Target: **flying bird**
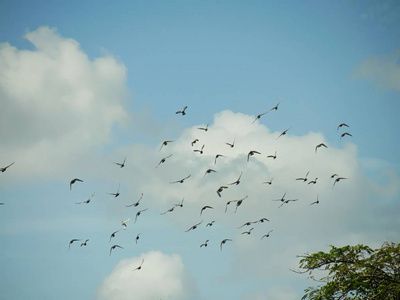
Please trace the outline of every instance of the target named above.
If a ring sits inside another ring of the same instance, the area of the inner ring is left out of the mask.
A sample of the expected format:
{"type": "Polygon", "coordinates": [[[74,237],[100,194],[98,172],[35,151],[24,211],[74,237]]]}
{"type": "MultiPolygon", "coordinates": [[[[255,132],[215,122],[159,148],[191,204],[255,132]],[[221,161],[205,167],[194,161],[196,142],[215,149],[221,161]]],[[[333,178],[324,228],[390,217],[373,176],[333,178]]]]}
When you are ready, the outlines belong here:
{"type": "Polygon", "coordinates": [[[124,230],[127,228],[127,224],[126,224],[130,219],[129,217],[127,220],[123,221],[121,221],[121,224],[124,230]]]}
{"type": "Polygon", "coordinates": [[[313,180],[308,182],[308,184],[316,184],[318,179],[318,177],[317,177],[313,180]]]}
{"type": "Polygon", "coordinates": [[[162,215],[167,214],[165,213],[172,212],[175,208],[175,206],[172,207],[166,211],[162,213],[159,213],[162,215]]]}
{"type": "Polygon", "coordinates": [[[260,152],[253,150],[249,151],[249,152],[247,156],[247,161],[249,161],[249,157],[254,155],[255,154],[262,154],[260,152]]]}
{"type": "Polygon", "coordinates": [[[276,157],[277,152],[276,150],[274,155],[268,155],[267,158],[271,158],[276,159],[277,155],[276,157]]]}
{"type": "Polygon", "coordinates": [[[315,148],[315,153],[317,153],[318,148],[322,147],[329,148],[323,143],[318,144],[315,148]]]}
{"type": "Polygon", "coordinates": [[[286,135],[287,131],[291,128],[289,126],[289,128],[283,131],[277,138],[278,139],[280,137],[284,135],[286,135]]]}
{"type": "Polygon", "coordinates": [[[216,164],[218,158],[221,157],[225,157],[225,156],[221,154],[217,154],[215,157],[214,164],[216,164]]]}
{"type": "Polygon", "coordinates": [[[198,153],[203,154],[203,150],[205,146],[204,143],[199,151],[198,149],[192,150],[195,152],[200,152],[198,153]]]}
{"type": "Polygon", "coordinates": [[[206,127],[200,127],[197,129],[201,130],[208,131],[208,125],[210,124],[207,124],[206,127]]]}
{"type": "Polygon", "coordinates": [[[309,171],[308,171],[305,176],[305,177],[296,178],[296,180],[300,180],[304,182],[308,181],[307,180],[307,177],[309,173],[309,171]]]}
{"type": "Polygon", "coordinates": [[[220,186],[217,191],[218,196],[221,197],[221,193],[223,190],[229,188],[226,186],[220,186]]]}
{"type": "Polygon", "coordinates": [[[72,244],[77,241],[81,241],[81,239],[72,239],[71,241],[70,239],[69,246],[69,250],[71,245],[72,244]]]}
{"type": "Polygon", "coordinates": [[[89,239],[87,239],[83,242],[82,242],[80,246],[82,247],[83,246],[87,246],[87,241],[88,243],[89,239]]]}
{"type": "Polygon", "coordinates": [[[16,162],[14,162],[5,167],[0,168],[0,171],[3,173],[11,166],[16,162]]]}
{"type": "Polygon", "coordinates": [[[267,184],[272,185],[273,178],[269,181],[263,182],[263,184],[267,184]]]}
{"type": "Polygon", "coordinates": [[[114,232],[110,235],[109,243],[111,240],[111,239],[115,237],[116,233],[117,233],[121,230],[118,230],[114,232]]]}
{"type": "Polygon", "coordinates": [[[82,182],[84,181],[78,178],[75,178],[71,180],[70,183],[70,191],[72,189],[72,185],[77,182],[82,182]]]}
{"type": "Polygon", "coordinates": [[[146,208],[146,209],[138,211],[136,214],[134,223],[136,223],[137,219],[141,214],[143,212],[148,210],[148,208],[146,208]]]}
{"type": "Polygon", "coordinates": [[[197,138],[191,142],[192,147],[193,147],[195,143],[199,141],[197,138]]]}
{"type": "Polygon", "coordinates": [[[236,201],[236,207],[234,212],[236,213],[236,212],[238,208],[242,203],[248,196],[245,196],[245,197],[236,201]]]}
{"type": "Polygon", "coordinates": [[[344,126],[347,127],[348,127],[350,126],[345,123],[342,123],[338,125],[337,130],[338,132],[339,128],[340,128],[344,126]]]}
{"type": "Polygon", "coordinates": [[[271,201],[279,201],[284,202],[285,200],[285,199],[286,191],[280,199],[275,199],[271,201]]]}
{"type": "Polygon", "coordinates": [[[135,240],[136,245],[139,239],[139,237],[141,233],[138,233],[135,239],[135,240]]]}
{"type": "Polygon", "coordinates": [[[118,245],[114,245],[112,246],[111,246],[110,250],[110,254],[108,255],[111,255],[113,249],[115,249],[117,247],[122,249],[124,248],[118,245]]]}
{"type": "Polygon", "coordinates": [[[161,159],[159,163],[155,168],[158,168],[158,166],[166,161],[166,159],[172,156],[172,154],[170,154],[170,155],[161,159]]]}
{"type": "Polygon", "coordinates": [[[341,138],[347,135],[347,136],[351,136],[352,138],[352,135],[350,133],[346,132],[345,132],[341,134],[340,138],[341,138]]]}
{"type": "Polygon", "coordinates": [[[210,173],[213,172],[218,172],[213,169],[209,169],[207,170],[206,171],[203,177],[207,176],[205,175],[210,173]]]}
{"type": "Polygon", "coordinates": [[[239,227],[236,228],[238,229],[243,228],[245,226],[249,226],[254,223],[256,222],[250,222],[252,221],[248,222],[247,222],[242,225],[239,227]]]}
{"type": "Polygon", "coordinates": [[[259,220],[254,222],[254,223],[258,223],[259,226],[259,223],[265,223],[263,222],[268,221],[269,223],[270,220],[266,218],[262,218],[259,220]]]}
{"type": "Polygon", "coordinates": [[[125,157],[122,163],[118,163],[116,162],[114,163],[120,166],[120,168],[123,168],[125,166],[126,158],[127,157],[125,157]]]}
{"type": "Polygon", "coordinates": [[[223,239],[220,244],[220,249],[222,252],[222,246],[228,241],[232,241],[232,239],[223,239]]]}
{"type": "Polygon", "coordinates": [[[252,124],[257,120],[261,118],[261,116],[265,115],[268,111],[265,112],[260,114],[256,116],[256,117],[252,123],[252,124]]]}
{"type": "Polygon", "coordinates": [[[172,182],[170,182],[171,184],[178,183],[182,183],[192,175],[188,175],[188,176],[182,179],[172,182]]]}
{"type": "Polygon", "coordinates": [[[267,234],[264,235],[260,238],[263,239],[265,237],[269,237],[271,232],[274,230],[270,230],[267,234]]]}
{"type": "Polygon", "coordinates": [[[167,140],[163,141],[163,142],[160,147],[159,151],[164,147],[162,146],[167,146],[169,142],[170,143],[175,141],[173,140],[167,140]]]}
{"type": "Polygon", "coordinates": [[[138,270],[141,270],[144,260],[143,258],[142,261],[140,265],[136,268],[132,271],[138,270]]]}
{"type": "Polygon", "coordinates": [[[192,231],[190,230],[195,230],[203,221],[200,222],[192,226],[187,230],[184,232],[192,231]]]}
{"type": "Polygon", "coordinates": [[[235,143],[235,138],[232,143],[225,143],[228,145],[232,148],[234,147],[235,143]]]}
{"type": "Polygon", "coordinates": [[[250,235],[252,230],[255,229],[253,228],[255,227],[251,228],[247,231],[242,232],[241,234],[246,234],[250,235]]]}
{"type": "Polygon", "coordinates": [[[216,222],[214,220],[206,224],[206,227],[211,227],[213,224],[214,223],[216,222]]]}
{"type": "Polygon", "coordinates": [[[334,187],[336,183],[340,181],[341,180],[346,179],[348,178],[341,177],[337,177],[334,182],[332,188],[334,187]]]}
{"type": "Polygon", "coordinates": [[[91,197],[84,201],[80,202],[76,202],[75,204],[86,204],[90,203],[95,194],[95,191],[91,196],[91,197]]]}
{"type": "Polygon", "coordinates": [[[143,193],[141,193],[141,195],[138,201],[134,203],[129,205],[124,205],[127,207],[133,207],[131,206],[136,207],[140,204],[139,203],[143,196],[143,193]]]}
{"type": "Polygon", "coordinates": [[[209,246],[208,245],[209,240],[206,240],[202,245],[201,243],[200,248],[204,246],[205,247],[209,246]]]}
{"type": "Polygon", "coordinates": [[[233,182],[228,184],[229,185],[238,185],[240,182],[242,175],[243,172],[241,172],[237,180],[233,182]]]}
{"type": "Polygon", "coordinates": [[[206,209],[213,209],[215,208],[207,205],[203,207],[200,212],[200,215],[202,215],[202,212],[206,209]]]}
{"type": "Polygon", "coordinates": [[[289,203],[290,202],[298,201],[298,199],[287,199],[289,200],[284,200],[283,202],[279,207],[279,208],[285,204],[289,203]]]}
{"type": "Polygon", "coordinates": [[[185,199],[185,197],[182,198],[184,199],[180,200],[182,201],[174,205],[175,207],[180,206],[178,207],[183,207],[183,203],[185,199]]]}
{"type": "Polygon", "coordinates": [[[186,110],[188,106],[185,106],[182,110],[178,111],[176,111],[176,114],[182,114],[182,116],[186,115],[186,110]]]}
{"type": "Polygon", "coordinates": [[[311,203],[310,206],[314,204],[318,204],[319,203],[319,199],[317,195],[317,200],[311,203]]]}
{"type": "Polygon", "coordinates": [[[112,195],[116,198],[117,197],[121,194],[119,192],[120,188],[120,183],[118,189],[116,193],[108,193],[106,194],[112,195]]]}
{"type": "Polygon", "coordinates": [[[281,102],[277,103],[278,104],[269,110],[269,111],[276,110],[278,110],[278,108],[280,104],[280,103],[281,102]]]}

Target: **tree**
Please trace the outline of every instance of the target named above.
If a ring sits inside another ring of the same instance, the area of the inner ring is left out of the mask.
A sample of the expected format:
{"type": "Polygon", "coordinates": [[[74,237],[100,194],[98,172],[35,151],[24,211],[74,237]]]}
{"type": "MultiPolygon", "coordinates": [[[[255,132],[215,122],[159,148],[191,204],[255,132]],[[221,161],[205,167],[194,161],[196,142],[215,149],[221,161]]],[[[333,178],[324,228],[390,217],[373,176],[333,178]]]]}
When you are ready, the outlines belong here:
{"type": "Polygon", "coordinates": [[[308,273],[310,278],[323,284],[305,289],[305,294],[302,299],[314,300],[331,299],[341,299],[346,300],[351,299],[396,300],[400,300],[400,244],[385,242],[382,247],[374,250],[367,246],[361,244],[354,246],[346,246],[339,248],[331,246],[329,253],[321,252],[303,255],[299,263],[301,271],[293,271],[302,274],[308,273]],[[321,275],[320,279],[315,278],[316,273],[321,275]]]}

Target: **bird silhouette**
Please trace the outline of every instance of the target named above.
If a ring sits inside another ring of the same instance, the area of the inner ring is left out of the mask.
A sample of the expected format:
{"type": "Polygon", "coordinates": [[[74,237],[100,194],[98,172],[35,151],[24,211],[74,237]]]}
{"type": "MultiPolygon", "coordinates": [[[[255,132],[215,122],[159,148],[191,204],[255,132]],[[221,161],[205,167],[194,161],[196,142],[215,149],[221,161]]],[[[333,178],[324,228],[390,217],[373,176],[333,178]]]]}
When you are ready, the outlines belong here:
{"type": "Polygon", "coordinates": [[[148,210],[148,208],[146,208],[146,209],[138,211],[136,214],[134,223],[136,223],[137,219],[141,214],[143,212],[148,210]]]}
{"type": "Polygon", "coordinates": [[[172,155],[171,153],[170,155],[161,159],[159,163],[155,168],[158,168],[159,165],[163,163],[165,163],[166,159],[171,157],[172,155]]]}
{"type": "Polygon", "coordinates": [[[214,164],[216,164],[218,158],[221,157],[225,157],[225,156],[221,154],[217,154],[215,157],[214,164]]]}
{"type": "Polygon", "coordinates": [[[269,111],[267,111],[265,112],[260,114],[256,116],[256,117],[252,123],[252,124],[257,120],[259,119],[269,111]]]}
{"type": "Polygon", "coordinates": [[[95,194],[95,192],[94,192],[91,197],[84,201],[80,202],[76,202],[76,204],[86,204],[90,203],[95,194]]]}
{"type": "Polygon", "coordinates": [[[121,194],[119,192],[120,188],[120,183],[118,189],[116,193],[108,193],[106,194],[112,195],[116,198],[117,197],[121,194]]]}
{"type": "Polygon", "coordinates": [[[285,201],[286,191],[281,198],[277,199],[273,199],[272,201],[279,201],[284,202],[285,201]]]}
{"type": "Polygon", "coordinates": [[[166,214],[166,213],[174,211],[175,207],[174,205],[173,207],[172,207],[166,211],[162,213],[159,214],[163,215],[166,214]]]}
{"type": "Polygon", "coordinates": [[[211,173],[212,172],[218,172],[213,169],[207,169],[203,177],[207,176],[206,175],[211,173]]]}
{"type": "Polygon", "coordinates": [[[229,185],[238,185],[240,182],[243,172],[241,172],[237,180],[233,182],[228,184],[229,185]]]}
{"type": "Polygon", "coordinates": [[[348,178],[341,177],[337,177],[334,182],[332,188],[336,185],[335,184],[341,180],[347,179],[348,178]]]}
{"type": "Polygon", "coordinates": [[[187,230],[184,232],[188,232],[192,230],[195,230],[203,221],[200,222],[192,226],[187,230]]]}
{"type": "Polygon", "coordinates": [[[229,188],[226,186],[220,186],[217,191],[218,196],[221,197],[221,193],[223,190],[229,188]]]}
{"type": "Polygon", "coordinates": [[[306,182],[308,180],[307,177],[309,173],[309,171],[308,171],[305,176],[305,177],[296,178],[296,180],[300,180],[304,182],[306,182]]]}
{"type": "Polygon", "coordinates": [[[277,139],[282,136],[286,135],[287,131],[291,128],[290,127],[288,128],[281,133],[277,138],[277,139]]]}
{"type": "Polygon", "coordinates": [[[223,239],[220,244],[220,249],[222,252],[222,246],[228,241],[232,241],[232,239],[223,239]]]}
{"type": "Polygon", "coordinates": [[[116,248],[117,247],[122,249],[124,248],[118,245],[112,245],[110,248],[110,254],[109,254],[111,257],[112,250],[116,248]]]}
{"type": "Polygon", "coordinates": [[[84,181],[78,178],[75,178],[71,180],[70,183],[70,191],[72,189],[72,185],[77,182],[82,182],[84,181]]]}
{"type": "Polygon", "coordinates": [[[201,243],[200,248],[203,247],[207,247],[208,245],[209,240],[207,240],[202,244],[201,243]]]}
{"type": "Polygon", "coordinates": [[[264,235],[260,238],[263,239],[265,237],[269,237],[271,232],[274,230],[270,230],[267,234],[264,235]]]}
{"type": "Polygon", "coordinates": [[[352,135],[350,133],[346,132],[345,132],[341,134],[340,138],[342,138],[347,135],[348,136],[352,137],[352,135]]]}
{"type": "Polygon", "coordinates": [[[114,232],[110,235],[109,243],[111,240],[111,239],[115,237],[116,233],[117,233],[121,230],[118,230],[114,232]]]}
{"type": "Polygon", "coordinates": [[[176,207],[179,207],[177,206],[182,207],[183,207],[183,203],[185,199],[185,197],[183,197],[183,199],[178,203],[173,205],[176,207]]]}
{"type": "Polygon", "coordinates": [[[167,146],[169,142],[170,143],[175,141],[173,140],[166,140],[164,141],[163,141],[160,147],[159,151],[164,147],[162,146],[167,146]]]}
{"type": "Polygon", "coordinates": [[[247,156],[247,161],[249,161],[250,156],[253,156],[255,154],[262,154],[260,152],[253,150],[249,151],[249,152],[247,156]]]}
{"type": "Polygon", "coordinates": [[[344,126],[347,127],[348,127],[350,126],[345,123],[342,123],[338,125],[337,130],[338,132],[339,128],[340,128],[344,126]]]}
{"type": "Polygon", "coordinates": [[[87,246],[87,244],[89,240],[90,239],[87,239],[83,242],[82,242],[80,246],[82,247],[83,246],[87,246]]]}
{"type": "Polygon", "coordinates": [[[313,180],[308,182],[308,184],[316,184],[318,179],[318,177],[317,177],[313,180]]]}
{"type": "Polygon", "coordinates": [[[193,147],[195,143],[199,141],[197,138],[191,142],[191,146],[193,147]]]}
{"type": "Polygon", "coordinates": [[[138,270],[141,270],[144,260],[143,258],[142,261],[140,265],[136,268],[132,271],[138,270]]]}
{"type": "Polygon", "coordinates": [[[249,226],[254,223],[256,222],[248,221],[250,222],[247,222],[242,225],[236,228],[238,229],[243,228],[245,226],[249,226]]]}
{"type": "Polygon", "coordinates": [[[315,148],[315,153],[317,153],[318,148],[322,147],[329,148],[323,143],[318,144],[315,148]]]}
{"type": "Polygon", "coordinates": [[[206,224],[206,227],[211,227],[213,224],[214,223],[216,222],[214,220],[206,224]]]}
{"type": "Polygon", "coordinates": [[[311,203],[310,205],[319,204],[319,199],[317,195],[317,200],[311,203]]]}
{"type": "Polygon", "coordinates": [[[143,194],[142,192],[141,195],[137,202],[134,203],[129,205],[124,205],[127,207],[133,207],[131,206],[136,207],[139,205],[141,198],[142,200],[143,194]]]}
{"type": "Polygon", "coordinates": [[[169,182],[172,184],[177,183],[184,183],[184,181],[190,177],[192,176],[190,175],[189,175],[184,178],[173,182],[169,182]]]}
{"type": "Polygon", "coordinates": [[[71,241],[70,239],[69,246],[69,250],[71,245],[72,244],[77,241],[81,241],[81,239],[72,239],[71,241]]]}
{"type": "Polygon", "coordinates": [[[185,106],[182,110],[178,111],[176,111],[176,114],[182,114],[182,116],[186,115],[186,110],[188,106],[185,106]]]}
{"type": "Polygon", "coordinates": [[[284,200],[283,202],[279,207],[279,208],[285,204],[289,203],[290,202],[298,201],[298,199],[287,199],[289,200],[284,200]]]}
{"type": "Polygon", "coordinates": [[[232,143],[225,143],[228,145],[232,148],[235,146],[235,138],[232,143]]]}
{"type": "Polygon", "coordinates": [[[192,150],[195,152],[200,152],[198,153],[203,154],[203,150],[205,146],[204,143],[199,151],[199,149],[192,150]]]}
{"type": "Polygon", "coordinates": [[[140,237],[139,237],[141,233],[138,233],[135,239],[135,241],[136,245],[138,241],[140,237]]]}
{"type": "Polygon", "coordinates": [[[269,181],[263,182],[263,184],[267,184],[272,185],[273,178],[269,181]]]}
{"type": "Polygon", "coordinates": [[[277,155],[276,157],[277,151],[275,151],[274,155],[268,155],[267,158],[271,158],[276,159],[277,155]]]}
{"type": "Polygon", "coordinates": [[[269,110],[269,111],[276,110],[278,110],[278,108],[280,104],[280,103],[281,102],[277,103],[278,104],[269,110]]]}
{"type": "Polygon", "coordinates": [[[253,228],[255,227],[251,228],[247,231],[242,232],[241,234],[245,234],[250,235],[252,230],[255,229],[253,228]]]}
{"type": "Polygon", "coordinates": [[[127,220],[123,221],[121,221],[121,224],[124,230],[126,230],[127,226],[127,224],[126,224],[130,219],[129,217],[127,220]]]}
{"type": "Polygon", "coordinates": [[[16,162],[14,162],[5,167],[0,168],[0,171],[3,173],[11,166],[16,162]]]}
{"type": "Polygon", "coordinates": [[[204,132],[208,131],[208,125],[210,124],[207,124],[206,127],[200,127],[197,129],[201,130],[206,131],[204,132]]]}
{"type": "Polygon", "coordinates": [[[247,197],[248,199],[248,196],[245,196],[245,197],[236,201],[236,207],[234,212],[236,213],[236,212],[238,208],[247,197]]]}
{"type": "Polygon", "coordinates": [[[127,157],[125,157],[122,163],[118,163],[116,162],[114,163],[120,166],[120,168],[123,168],[125,166],[126,158],[127,157]]]}
{"type": "Polygon", "coordinates": [[[254,223],[258,223],[259,226],[259,223],[264,223],[266,221],[270,222],[270,220],[264,217],[264,218],[259,219],[259,220],[254,222],[254,223]]]}
{"type": "Polygon", "coordinates": [[[206,209],[213,209],[215,208],[207,205],[203,207],[200,212],[200,215],[202,215],[202,212],[206,209]]]}

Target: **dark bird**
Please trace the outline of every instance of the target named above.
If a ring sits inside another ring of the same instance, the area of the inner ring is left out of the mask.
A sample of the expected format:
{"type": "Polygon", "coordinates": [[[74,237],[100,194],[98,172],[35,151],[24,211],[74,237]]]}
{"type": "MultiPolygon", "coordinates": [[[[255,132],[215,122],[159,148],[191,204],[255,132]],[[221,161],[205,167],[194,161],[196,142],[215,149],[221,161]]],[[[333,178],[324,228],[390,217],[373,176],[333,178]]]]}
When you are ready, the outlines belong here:
{"type": "Polygon", "coordinates": [[[218,196],[221,197],[221,193],[223,190],[229,188],[226,186],[220,186],[217,191],[218,196]]]}
{"type": "Polygon", "coordinates": [[[232,241],[232,239],[223,239],[220,244],[220,249],[222,252],[222,245],[223,245],[228,241],[232,241]]]}
{"type": "Polygon", "coordinates": [[[243,172],[241,172],[237,180],[233,182],[228,184],[229,185],[238,185],[240,182],[242,175],[243,172]]]}
{"type": "Polygon", "coordinates": [[[280,137],[284,135],[286,135],[287,131],[291,128],[289,126],[289,128],[283,131],[277,138],[278,139],[280,137]]]}
{"type": "Polygon", "coordinates": [[[148,208],[146,208],[146,209],[138,211],[136,214],[134,223],[136,223],[137,219],[141,214],[143,212],[148,210],[148,208]]]}
{"type": "Polygon", "coordinates": [[[198,153],[203,154],[203,150],[205,146],[204,144],[203,144],[200,150],[197,149],[192,151],[196,152],[200,152],[198,153]]]}
{"type": "Polygon", "coordinates": [[[347,127],[348,127],[350,126],[345,123],[342,123],[338,125],[337,130],[338,132],[339,128],[340,128],[344,126],[347,127]]]}
{"type": "Polygon", "coordinates": [[[277,103],[278,104],[269,110],[269,111],[276,110],[278,110],[278,108],[280,104],[280,103],[281,102],[277,103]]]}
{"type": "Polygon", "coordinates": [[[69,250],[71,245],[71,244],[77,241],[81,241],[81,239],[72,239],[71,241],[70,239],[69,246],[69,250]]]}
{"type": "Polygon", "coordinates": [[[341,138],[347,135],[347,136],[351,136],[352,138],[352,135],[350,133],[346,132],[345,132],[341,134],[340,138],[341,138]]]}
{"type": "Polygon", "coordinates": [[[196,139],[192,141],[191,144],[193,147],[194,145],[194,144],[200,140],[196,139]]]}
{"type": "Polygon", "coordinates": [[[129,217],[127,220],[123,221],[121,221],[121,224],[124,230],[126,230],[127,226],[127,224],[126,224],[130,219],[129,217]]]}
{"type": "Polygon", "coordinates": [[[183,207],[183,203],[185,199],[185,197],[182,198],[184,199],[180,200],[182,201],[178,203],[173,206],[177,207],[180,206],[178,207],[183,207]]]}
{"type": "Polygon", "coordinates": [[[114,232],[110,235],[109,243],[111,240],[111,239],[115,237],[116,233],[117,233],[121,230],[118,230],[114,232]]]}
{"type": "Polygon", "coordinates": [[[245,231],[240,234],[246,234],[250,235],[252,230],[255,228],[251,228],[247,231],[245,231]]]}
{"type": "Polygon", "coordinates": [[[139,205],[141,198],[142,200],[143,194],[142,192],[141,195],[137,202],[134,203],[129,205],[124,205],[127,207],[133,207],[131,206],[136,207],[139,205]]]}
{"type": "Polygon", "coordinates": [[[236,200],[230,200],[232,201],[228,201],[226,204],[225,211],[226,214],[227,210],[228,205],[232,203],[238,201],[236,200]]]}
{"type": "Polygon", "coordinates": [[[271,158],[276,159],[277,155],[276,157],[277,152],[276,150],[274,155],[268,155],[267,158],[271,158]]]}
{"type": "Polygon", "coordinates": [[[256,116],[256,117],[252,123],[252,124],[257,120],[261,118],[261,116],[262,116],[268,112],[268,111],[265,112],[260,114],[256,116]]]}
{"type": "Polygon", "coordinates": [[[315,148],[315,153],[317,153],[318,148],[322,147],[329,148],[323,143],[318,144],[315,148]]]}
{"type": "Polygon", "coordinates": [[[348,178],[341,177],[337,177],[334,182],[332,188],[334,187],[336,183],[340,181],[341,180],[346,179],[348,178]]]}
{"type": "Polygon", "coordinates": [[[118,189],[116,193],[108,193],[106,194],[113,195],[115,197],[117,197],[121,194],[119,193],[120,187],[120,183],[118,189]]]}
{"type": "Polygon", "coordinates": [[[284,200],[283,202],[279,207],[279,208],[285,204],[289,203],[290,202],[298,201],[298,199],[287,199],[289,200],[284,200]]]}
{"type": "Polygon", "coordinates": [[[197,129],[201,130],[208,131],[208,125],[210,124],[207,124],[206,127],[200,127],[197,129]]]}
{"type": "Polygon", "coordinates": [[[262,154],[260,152],[253,150],[252,150],[248,153],[247,157],[247,161],[249,161],[249,157],[254,155],[255,154],[262,154]]]}
{"type": "Polygon", "coordinates": [[[235,143],[235,138],[232,143],[225,143],[228,145],[232,148],[234,147],[235,143]]]}
{"type": "Polygon", "coordinates": [[[192,231],[190,230],[195,230],[203,221],[200,222],[192,226],[187,230],[184,232],[192,231]]]}
{"type": "Polygon", "coordinates": [[[215,164],[216,164],[218,158],[221,157],[225,157],[225,156],[221,154],[217,154],[215,157],[214,165],[215,164]]]}
{"type": "Polygon", "coordinates": [[[339,177],[339,175],[335,173],[336,174],[332,174],[331,177],[332,178],[339,177]]]}
{"type": "Polygon", "coordinates": [[[186,115],[186,110],[188,106],[185,106],[182,110],[178,111],[176,111],[176,114],[182,114],[182,116],[186,115]]]}
{"type": "Polygon", "coordinates": [[[138,233],[135,239],[135,241],[136,245],[138,241],[140,237],[139,237],[141,233],[138,233]]]}
{"type": "Polygon", "coordinates": [[[136,268],[132,271],[139,270],[142,268],[142,267],[144,260],[143,258],[142,261],[140,265],[136,268]]]}
{"type": "Polygon", "coordinates": [[[201,243],[200,248],[204,246],[205,247],[209,246],[208,245],[209,240],[206,240],[202,245],[201,243]]]}
{"type": "Polygon", "coordinates": [[[265,237],[269,237],[271,232],[274,230],[270,230],[267,234],[264,235],[260,238],[263,239],[265,237]]]}
{"type": "Polygon", "coordinates": [[[182,183],[192,175],[188,175],[188,176],[182,179],[172,182],[170,182],[171,184],[178,183],[182,183]]]}
{"type": "Polygon", "coordinates": [[[167,214],[165,213],[172,212],[175,208],[175,206],[172,207],[166,211],[162,213],[159,213],[162,215],[167,214]]]}
{"type": "Polygon", "coordinates": [[[82,202],[76,202],[76,204],[86,204],[90,203],[92,199],[95,194],[95,192],[94,192],[91,197],[86,200],[82,202]]]}
{"type": "Polygon", "coordinates": [[[317,177],[313,180],[308,182],[308,184],[316,184],[318,179],[318,177],[317,177]]]}
{"type": "Polygon", "coordinates": [[[307,180],[307,177],[309,173],[309,171],[308,171],[305,176],[305,177],[296,178],[296,180],[300,180],[304,182],[308,181],[307,180]]]}
{"type": "Polygon", "coordinates": [[[110,250],[110,254],[108,255],[111,255],[113,249],[115,249],[117,247],[122,249],[124,248],[118,245],[114,245],[112,246],[111,246],[110,250]]]}
{"type": "Polygon", "coordinates": [[[284,202],[285,200],[285,199],[286,191],[280,199],[275,199],[271,201],[279,201],[284,202]]]}
{"type": "Polygon", "coordinates": [[[167,140],[163,141],[163,142],[160,147],[159,151],[164,147],[162,146],[167,146],[169,142],[170,143],[175,141],[173,140],[167,140]]]}
{"type": "Polygon", "coordinates": [[[206,227],[211,227],[213,224],[214,223],[216,222],[214,220],[206,224],[206,227]]]}
{"type": "Polygon", "coordinates": [[[75,178],[71,180],[70,183],[70,191],[72,189],[72,185],[76,182],[82,182],[84,181],[78,178],[75,178]]]}
{"type": "Polygon", "coordinates": [[[267,184],[272,185],[273,178],[269,181],[263,182],[263,184],[267,184]]]}
{"type": "Polygon", "coordinates": [[[170,155],[161,159],[159,163],[155,168],[158,168],[158,166],[166,161],[166,159],[172,156],[172,154],[170,154],[170,155]]]}
{"type": "Polygon", "coordinates": [[[259,220],[254,222],[254,223],[258,223],[259,226],[259,223],[265,223],[263,222],[268,221],[269,223],[270,220],[266,218],[262,218],[259,220]]]}
{"type": "Polygon", "coordinates": [[[212,207],[207,205],[203,207],[200,212],[200,215],[202,215],[202,212],[206,209],[215,209],[212,207]]]}
{"type": "Polygon", "coordinates": [[[16,162],[14,162],[9,165],[5,167],[0,168],[0,171],[3,173],[11,166],[16,162]]]}
{"type": "Polygon", "coordinates": [[[311,203],[310,205],[317,204],[319,204],[319,199],[317,195],[317,200],[316,201],[311,203]]]}
{"type": "Polygon", "coordinates": [[[125,166],[126,158],[127,157],[125,157],[122,163],[116,163],[116,162],[114,163],[120,166],[120,168],[123,168],[125,166]]]}
{"type": "Polygon", "coordinates": [[[256,222],[247,222],[245,223],[239,227],[236,228],[238,229],[243,228],[245,226],[249,226],[254,223],[256,222]]]}
{"type": "Polygon", "coordinates": [[[83,242],[82,242],[80,246],[82,247],[83,246],[87,246],[87,241],[88,243],[89,239],[87,239],[83,242]]]}
{"type": "Polygon", "coordinates": [[[205,175],[210,173],[213,172],[218,172],[212,169],[208,169],[208,171],[207,169],[203,177],[205,177],[205,175]]]}
{"type": "Polygon", "coordinates": [[[238,208],[247,197],[248,199],[248,196],[245,196],[245,197],[236,201],[236,207],[234,212],[236,213],[236,212],[238,208]]]}

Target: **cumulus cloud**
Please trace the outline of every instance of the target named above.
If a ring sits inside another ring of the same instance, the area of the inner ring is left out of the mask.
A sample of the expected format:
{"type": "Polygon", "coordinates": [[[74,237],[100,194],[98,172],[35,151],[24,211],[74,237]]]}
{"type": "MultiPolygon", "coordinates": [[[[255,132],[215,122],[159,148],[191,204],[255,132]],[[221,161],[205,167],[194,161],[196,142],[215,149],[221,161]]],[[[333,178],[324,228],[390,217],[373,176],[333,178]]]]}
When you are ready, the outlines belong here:
{"type": "Polygon", "coordinates": [[[157,251],[153,251],[141,255],[141,256],[120,261],[103,283],[99,289],[98,295],[98,299],[105,300],[111,300],[116,299],[120,300],[127,299],[149,300],[158,299],[193,299],[196,293],[196,289],[189,273],[184,265],[181,257],[176,254],[167,255],[157,251]],[[134,271],[141,263],[144,259],[142,269],[134,271]]]}
{"type": "Polygon", "coordinates": [[[123,107],[126,95],[126,68],[112,56],[101,57],[91,61],[75,40],[62,37],[55,28],[41,27],[26,34],[25,38],[35,46],[34,50],[21,50],[7,43],[0,44],[0,97],[1,101],[0,138],[3,141],[0,146],[0,156],[7,161],[18,161],[15,169],[26,175],[42,173],[56,173],[56,170],[68,165],[72,159],[95,146],[100,146],[107,142],[113,125],[117,123],[125,125],[128,117],[123,107]]]}
{"type": "Polygon", "coordinates": [[[399,62],[400,56],[400,48],[393,53],[387,56],[381,57],[373,57],[366,60],[361,63],[355,70],[352,76],[357,79],[365,79],[369,80],[377,87],[381,89],[385,89],[394,90],[400,93],[400,66],[399,62]]]}

